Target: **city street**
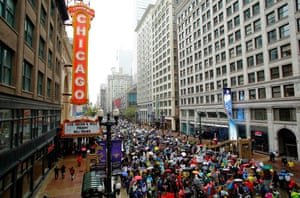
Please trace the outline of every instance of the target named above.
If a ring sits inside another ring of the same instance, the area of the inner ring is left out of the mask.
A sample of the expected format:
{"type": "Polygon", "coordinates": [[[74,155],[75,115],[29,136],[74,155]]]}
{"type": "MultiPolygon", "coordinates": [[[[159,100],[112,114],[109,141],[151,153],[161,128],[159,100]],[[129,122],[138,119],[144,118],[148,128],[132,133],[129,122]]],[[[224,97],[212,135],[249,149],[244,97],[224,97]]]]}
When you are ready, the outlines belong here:
{"type": "MultiPolygon", "coordinates": [[[[34,197],[40,198],[44,198],[44,196],[48,196],[50,198],[81,198],[81,190],[84,172],[87,171],[86,163],[86,159],[83,159],[81,167],[77,167],[76,155],[72,155],[70,156],[66,156],[58,161],[57,165],[60,167],[64,164],[66,167],[66,175],[64,179],[61,178],[61,174],[59,172],[59,177],[56,181],[54,174],[54,168],[51,170],[42,183],[38,191],[34,197]],[[69,169],[72,165],[75,169],[75,178],[72,182],[69,169]]],[[[254,160],[265,162],[263,163],[267,165],[272,165],[278,172],[281,168],[281,159],[277,158],[275,162],[269,162],[269,156],[262,154],[258,153],[254,153],[254,160]]],[[[297,162],[293,171],[296,182],[300,184],[300,163],[297,162]]],[[[128,197],[125,192],[123,188],[121,192],[121,197],[128,197]]],[[[286,192],[281,191],[282,195],[286,192]]]]}

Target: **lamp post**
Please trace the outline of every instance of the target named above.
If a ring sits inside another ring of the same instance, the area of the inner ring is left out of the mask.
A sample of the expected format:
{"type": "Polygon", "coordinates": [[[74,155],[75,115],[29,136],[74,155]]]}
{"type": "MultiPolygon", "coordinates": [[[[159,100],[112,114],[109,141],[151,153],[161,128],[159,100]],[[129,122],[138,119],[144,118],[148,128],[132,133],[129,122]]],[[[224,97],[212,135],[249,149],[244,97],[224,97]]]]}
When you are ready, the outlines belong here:
{"type": "Polygon", "coordinates": [[[202,143],[202,127],[201,118],[203,115],[203,113],[202,112],[198,112],[199,120],[199,141],[201,145],[202,143]]]}
{"type": "Polygon", "coordinates": [[[118,125],[119,111],[118,109],[113,110],[113,116],[114,120],[112,120],[109,113],[107,113],[107,119],[104,123],[103,121],[104,113],[102,109],[101,108],[98,112],[99,127],[100,126],[106,126],[107,132],[106,137],[107,135],[107,173],[105,189],[104,196],[109,197],[115,197],[114,193],[112,191],[112,153],[111,155],[112,150],[111,133],[111,129],[113,125],[118,125]]]}

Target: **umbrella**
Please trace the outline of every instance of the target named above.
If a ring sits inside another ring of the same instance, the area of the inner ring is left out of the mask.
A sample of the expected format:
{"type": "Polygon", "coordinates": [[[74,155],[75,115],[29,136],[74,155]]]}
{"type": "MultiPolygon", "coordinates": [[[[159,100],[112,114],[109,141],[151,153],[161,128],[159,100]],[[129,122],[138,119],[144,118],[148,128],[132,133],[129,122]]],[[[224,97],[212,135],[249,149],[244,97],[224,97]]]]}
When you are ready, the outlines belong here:
{"type": "Polygon", "coordinates": [[[191,172],[194,174],[199,174],[199,171],[195,170],[191,172]]]}
{"type": "Polygon", "coordinates": [[[243,182],[243,180],[239,178],[237,178],[233,180],[235,181],[233,182],[243,182]]]}
{"type": "Polygon", "coordinates": [[[262,166],[262,169],[267,170],[269,170],[273,168],[273,167],[269,165],[266,165],[262,166]]]}
{"type": "Polygon", "coordinates": [[[134,177],[134,180],[138,181],[136,180],[142,180],[142,176],[138,175],[134,177]]]}

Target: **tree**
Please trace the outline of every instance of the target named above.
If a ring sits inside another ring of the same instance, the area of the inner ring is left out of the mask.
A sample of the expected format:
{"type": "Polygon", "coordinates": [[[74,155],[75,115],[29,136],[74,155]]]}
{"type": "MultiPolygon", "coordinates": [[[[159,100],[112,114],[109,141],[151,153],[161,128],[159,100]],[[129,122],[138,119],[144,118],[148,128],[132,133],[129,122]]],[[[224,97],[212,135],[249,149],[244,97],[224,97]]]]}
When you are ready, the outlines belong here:
{"type": "Polygon", "coordinates": [[[123,114],[125,118],[132,121],[136,121],[136,110],[137,110],[135,106],[133,107],[129,107],[125,110],[124,114],[123,114]]]}

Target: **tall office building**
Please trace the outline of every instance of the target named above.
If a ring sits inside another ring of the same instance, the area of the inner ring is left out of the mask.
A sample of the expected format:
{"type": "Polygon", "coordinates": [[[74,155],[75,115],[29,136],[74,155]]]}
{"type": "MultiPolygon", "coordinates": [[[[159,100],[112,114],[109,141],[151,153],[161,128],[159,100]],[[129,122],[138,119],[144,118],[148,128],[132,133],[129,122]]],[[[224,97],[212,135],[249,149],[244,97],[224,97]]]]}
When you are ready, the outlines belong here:
{"type": "Polygon", "coordinates": [[[300,33],[300,0],[278,0],[220,0],[216,1],[206,0],[186,0],[180,4],[176,11],[178,30],[178,42],[180,93],[180,130],[188,134],[192,133],[200,127],[204,132],[222,139],[228,138],[229,129],[228,118],[233,118],[237,131],[237,137],[253,139],[253,149],[264,152],[277,151],[282,155],[292,156],[299,158],[300,145],[299,141],[300,135],[300,90],[299,43],[300,33]],[[224,107],[223,94],[223,88],[231,92],[232,108],[232,115],[228,114],[224,107]]]}
{"type": "Polygon", "coordinates": [[[71,62],[70,56],[65,54],[70,52],[64,42],[68,42],[64,28],[64,23],[68,18],[67,8],[64,1],[45,0],[41,1],[24,0],[20,1],[7,0],[1,1],[0,40],[0,157],[1,161],[0,166],[0,182],[1,186],[0,197],[4,198],[21,197],[34,197],[33,193],[37,190],[43,179],[52,167],[57,159],[60,146],[58,140],[60,126],[61,112],[62,92],[63,82],[62,84],[63,66],[71,62]]]}
{"type": "Polygon", "coordinates": [[[130,76],[134,75],[132,73],[133,55],[132,51],[130,50],[119,49],[117,53],[117,64],[119,68],[119,71],[123,74],[130,75],[130,76]]]}
{"type": "Polygon", "coordinates": [[[120,108],[121,103],[121,97],[126,94],[128,89],[131,87],[132,83],[132,76],[116,72],[111,75],[109,75],[107,81],[108,79],[107,96],[107,101],[106,99],[107,105],[107,112],[111,112],[116,108],[120,108]]]}
{"type": "MultiPolygon", "coordinates": [[[[148,74],[153,76],[149,80],[152,80],[152,106],[149,107],[146,100],[149,95],[145,96],[141,96],[138,92],[138,106],[141,107],[142,114],[145,114],[145,108],[147,108],[147,119],[151,113],[151,123],[162,129],[177,130],[178,112],[178,75],[177,52],[177,47],[176,22],[174,13],[176,4],[176,1],[168,0],[159,0],[147,14],[150,16],[143,16],[142,20],[138,26],[137,31],[139,35],[138,42],[138,47],[139,51],[137,52],[138,62],[138,70],[147,69],[136,75],[146,75],[145,72],[148,72],[147,67],[152,67],[148,74]],[[149,32],[147,33],[142,31],[147,30],[146,24],[151,25],[151,31],[149,26],[148,28],[149,32]],[[151,38],[151,43],[144,43],[147,37],[151,38]]],[[[137,85],[140,86],[147,86],[147,82],[144,82],[143,85],[137,85]]],[[[139,76],[138,79],[142,80],[143,76],[139,76]]],[[[139,87],[137,91],[141,90],[139,87]]],[[[149,79],[145,78],[144,81],[149,79]]]]}
{"type": "Polygon", "coordinates": [[[147,9],[143,16],[139,22],[135,30],[137,34],[137,66],[138,64],[137,71],[137,101],[138,117],[140,121],[144,123],[153,124],[153,120],[154,116],[152,100],[152,71],[153,59],[152,48],[153,50],[152,41],[152,17],[154,6],[150,4],[147,9]]]}

